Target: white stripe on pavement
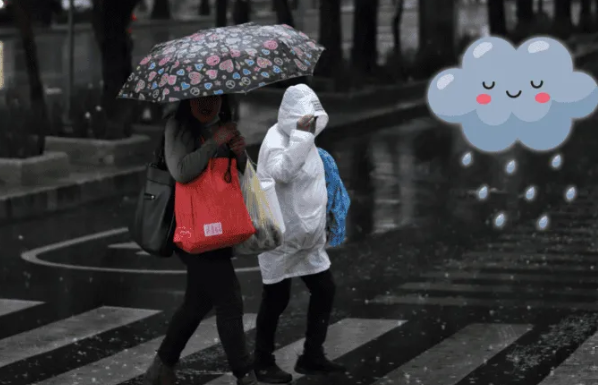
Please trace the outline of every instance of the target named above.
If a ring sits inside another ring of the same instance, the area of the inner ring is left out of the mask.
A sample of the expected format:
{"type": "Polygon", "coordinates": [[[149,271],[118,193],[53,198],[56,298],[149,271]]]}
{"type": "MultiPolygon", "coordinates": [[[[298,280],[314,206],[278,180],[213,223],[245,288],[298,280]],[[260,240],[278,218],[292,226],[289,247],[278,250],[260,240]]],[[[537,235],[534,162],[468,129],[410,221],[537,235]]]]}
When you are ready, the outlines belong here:
{"type": "Polygon", "coordinates": [[[425,278],[446,280],[450,279],[455,280],[491,280],[513,282],[521,282],[525,281],[529,282],[556,283],[567,283],[572,284],[581,283],[594,284],[598,285],[598,281],[597,277],[587,276],[576,276],[574,275],[564,276],[553,274],[523,274],[515,273],[511,274],[507,273],[490,273],[468,272],[459,271],[439,272],[440,271],[421,274],[421,277],[425,278]]]}
{"type": "Polygon", "coordinates": [[[148,317],[159,312],[153,310],[110,307],[101,307],[96,309],[19,334],[0,340],[0,367],[2,367],[27,358],[60,348],[82,339],[90,337],[106,331],[120,327],[148,317]]]}
{"type": "MultiPolygon", "coordinates": [[[[164,337],[159,337],[100,360],[43,381],[37,383],[34,385],[87,385],[93,382],[102,385],[116,385],[134,378],[143,374],[152,361],[164,337]]],[[[183,358],[218,344],[219,340],[215,317],[210,317],[202,322],[197,330],[187,344],[180,357],[183,358]]],[[[245,314],[244,319],[244,328],[247,332],[255,327],[256,314],[245,314]]]]}
{"type": "Polygon", "coordinates": [[[598,276],[598,270],[593,266],[584,266],[560,265],[552,264],[554,265],[532,264],[527,264],[523,261],[500,261],[494,262],[492,261],[463,263],[459,268],[465,268],[481,270],[481,269],[504,270],[521,270],[545,272],[551,272],[560,274],[567,273],[576,273],[590,271],[596,271],[598,276]]]}
{"type": "Polygon", "coordinates": [[[413,282],[401,285],[399,289],[413,290],[436,291],[475,293],[530,293],[572,296],[577,296],[598,297],[598,289],[591,290],[564,288],[553,289],[549,288],[534,288],[506,285],[486,285],[441,283],[423,282],[413,282]]]}
{"type": "MultiPolygon", "coordinates": [[[[394,329],[402,325],[407,321],[401,320],[359,319],[344,319],[334,325],[330,326],[325,347],[329,359],[333,360],[338,358],[394,329]]],[[[294,372],[294,365],[303,348],[304,338],[280,349],[275,352],[277,363],[282,369],[292,374],[295,380],[304,376],[294,372]]],[[[236,384],[234,377],[230,375],[224,375],[204,385],[232,385],[236,384]]]]}
{"type": "Polygon", "coordinates": [[[457,383],[478,367],[507,347],[531,329],[532,325],[508,324],[472,324],[395,370],[377,381],[372,385],[399,385],[418,384],[453,385],[457,383]]]}
{"type": "Polygon", "coordinates": [[[598,346],[598,332],[589,338],[570,356],[538,385],[589,385],[598,383],[598,375],[596,372],[596,346],[598,346]]]}
{"type": "Polygon", "coordinates": [[[522,307],[532,309],[549,309],[551,308],[573,310],[598,311],[598,303],[594,302],[564,302],[545,300],[522,300],[500,299],[485,299],[461,297],[433,297],[411,294],[400,296],[379,296],[369,301],[369,303],[387,305],[420,305],[451,306],[464,307],[469,306],[492,307],[502,308],[507,307],[522,307]]]}
{"type": "Polygon", "coordinates": [[[464,254],[464,258],[471,258],[481,260],[517,260],[524,263],[528,262],[550,262],[557,261],[575,263],[573,262],[598,263],[598,256],[594,255],[572,255],[550,254],[541,254],[543,253],[534,254],[530,253],[524,254],[512,252],[469,252],[464,254]]]}
{"type": "Polygon", "coordinates": [[[7,299],[0,299],[0,316],[8,315],[9,314],[23,310],[28,308],[42,304],[44,302],[34,301],[23,300],[7,299]]]}

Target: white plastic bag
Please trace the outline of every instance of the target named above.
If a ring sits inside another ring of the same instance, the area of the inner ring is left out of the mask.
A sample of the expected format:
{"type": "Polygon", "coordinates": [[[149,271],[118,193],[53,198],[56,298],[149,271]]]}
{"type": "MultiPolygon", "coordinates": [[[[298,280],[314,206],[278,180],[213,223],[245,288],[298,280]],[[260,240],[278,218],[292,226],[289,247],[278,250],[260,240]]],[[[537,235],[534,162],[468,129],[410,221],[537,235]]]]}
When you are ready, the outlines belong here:
{"type": "Polygon", "coordinates": [[[269,178],[259,179],[252,163],[248,158],[246,169],[244,173],[240,179],[242,191],[246,206],[256,230],[256,234],[252,235],[248,240],[234,247],[236,254],[256,254],[272,250],[282,245],[285,228],[282,214],[277,197],[275,187],[275,181],[269,178]]]}

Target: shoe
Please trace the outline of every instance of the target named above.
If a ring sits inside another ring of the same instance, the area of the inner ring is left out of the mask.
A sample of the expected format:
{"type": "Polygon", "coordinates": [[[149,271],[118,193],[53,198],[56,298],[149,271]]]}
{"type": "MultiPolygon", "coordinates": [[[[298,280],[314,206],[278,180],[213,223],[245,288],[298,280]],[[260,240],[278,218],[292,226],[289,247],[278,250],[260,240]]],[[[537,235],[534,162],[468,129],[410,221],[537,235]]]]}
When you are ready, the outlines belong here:
{"type": "Polygon", "coordinates": [[[174,373],[174,368],[167,365],[163,363],[157,354],[154,360],[146,372],[143,381],[143,385],[175,385],[177,381],[175,371],[174,373]]]}
{"type": "Polygon", "coordinates": [[[326,375],[328,374],[345,372],[346,368],[329,360],[324,354],[323,352],[318,352],[308,353],[304,352],[304,354],[299,357],[294,368],[295,372],[305,375],[326,375]]]}
{"type": "Polygon", "coordinates": [[[257,365],[255,371],[256,377],[259,382],[270,384],[284,384],[292,382],[293,378],[291,374],[284,371],[279,366],[274,363],[267,365],[263,366],[257,365]]]}
{"type": "Polygon", "coordinates": [[[237,385],[259,385],[256,378],[255,373],[252,371],[249,372],[242,377],[237,378],[237,385]]]}

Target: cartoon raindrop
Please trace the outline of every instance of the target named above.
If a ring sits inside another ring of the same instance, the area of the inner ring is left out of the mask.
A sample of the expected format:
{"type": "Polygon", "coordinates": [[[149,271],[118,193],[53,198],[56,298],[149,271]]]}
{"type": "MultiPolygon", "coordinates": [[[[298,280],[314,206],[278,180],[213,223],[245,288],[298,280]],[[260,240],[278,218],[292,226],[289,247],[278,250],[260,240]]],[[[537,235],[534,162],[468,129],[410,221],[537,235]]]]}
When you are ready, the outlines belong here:
{"type": "Polygon", "coordinates": [[[471,152],[468,152],[464,154],[461,160],[462,165],[465,167],[469,167],[473,162],[473,156],[471,152]]]}
{"type": "Polygon", "coordinates": [[[488,198],[488,195],[489,191],[488,186],[484,185],[477,190],[477,196],[479,200],[484,200],[488,198]]]}
{"type": "Polygon", "coordinates": [[[554,156],[551,161],[551,167],[554,169],[560,169],[562,165],[562,156],[559,154],[558,154],[554,156]]]}
{"type": "Polygon", "coordinates": [[[577,191],[575,187],[573,186],[571,186],[566,190],[565,195],[565,199],[567,202],[571,202],[575,199],[577,195],[577,191]]]}
{"type": "Polygon", "coordinates": [[[527,201],[531,201],[535,199],[536,195],[536,188],[533,186],[529,186],[525,193],[525,198],[527,201]]]}
{"type": "Polygon", "coordinates": [[[538,219],[537,224],[537,228],[540,230],[546,230],[550,222],[548,216],[545,214],[538,219]]]}
{"type": "Polygon", "coordinates": [[[501,212],[497,214],[494,219],[494,226],[497,228],[503,228],[506,222],[506,215],[502,212],[501,212]]]}
{"type": "Polygon", "coordinates": [[[506,173],[508,174],[512,174],[516,171],[517,165],[515,160],[512,160],[508,162],[505,168],[506,173]]]}

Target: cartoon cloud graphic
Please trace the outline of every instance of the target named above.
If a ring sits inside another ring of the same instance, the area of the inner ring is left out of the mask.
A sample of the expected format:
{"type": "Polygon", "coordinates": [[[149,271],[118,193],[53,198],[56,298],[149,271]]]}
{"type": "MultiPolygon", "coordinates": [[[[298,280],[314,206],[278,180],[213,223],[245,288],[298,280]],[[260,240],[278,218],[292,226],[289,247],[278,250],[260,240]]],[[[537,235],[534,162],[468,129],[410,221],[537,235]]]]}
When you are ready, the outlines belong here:
{"type": "Polygon", "coordinates": [[[547,151],[562,145],[571,132],[573,119],[583,118],[592,113],[598,105],[598,89],[596,81],[588,74],[574,70],[571,54],[563,44],[553,38],[541,37],[529,39],[516,49],[505,39],[494,37],[485,37],[474,42],[464,53],[461,68],[446,69],[437,74],[429,84],[427,95],[429,107],[438,118],[446,122],[461,125],[464,135],[471,145],[485,152],[501,152],[509,148],[518,140],[528,148],[539,151],[547,151]]]}

